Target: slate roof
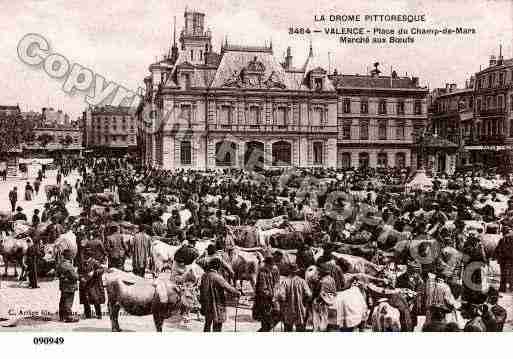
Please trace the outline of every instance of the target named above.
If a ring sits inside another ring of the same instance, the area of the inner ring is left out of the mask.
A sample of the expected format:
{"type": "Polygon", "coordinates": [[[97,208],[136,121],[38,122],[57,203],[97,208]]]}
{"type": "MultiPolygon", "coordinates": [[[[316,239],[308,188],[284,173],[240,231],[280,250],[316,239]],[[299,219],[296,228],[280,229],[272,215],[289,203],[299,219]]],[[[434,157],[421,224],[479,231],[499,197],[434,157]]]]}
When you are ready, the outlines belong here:
{"type": "Polygon", "coordinates": [[[410,77],[399,77],[391,80],[391,76],[384,76],[374,77],[367,75],[342,75],[331,76],[334,83],[337,88],[386,88],[409,89],[422,89],[410,77]]]}

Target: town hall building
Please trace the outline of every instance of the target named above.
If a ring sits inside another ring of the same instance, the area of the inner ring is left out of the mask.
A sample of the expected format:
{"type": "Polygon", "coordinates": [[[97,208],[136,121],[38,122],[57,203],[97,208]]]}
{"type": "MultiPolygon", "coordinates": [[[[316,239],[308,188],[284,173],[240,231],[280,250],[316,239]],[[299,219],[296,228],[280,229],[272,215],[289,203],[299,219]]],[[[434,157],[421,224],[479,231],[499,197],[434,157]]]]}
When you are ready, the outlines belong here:
{"type": "MultiPolygon", "coordinates": [[[[362,114],[353,115],[350,132],[372,149],[367,152],[352,136],[349,142],[344,131],[350,117],[343,114],[345,110],[342,96],[357,98],[360,94],[364,97],[398,94],[409,97],[402,110],[419,105],[424,109],[427,90],[419,88],[417,82],[395,79],[395,84],[404,84],[409,88],[399,91],[395,88],[381,89],[376,78],[365,82],[372,85],[370,89],[360,89],[360,83],[351,78],[349,83],[342,75],[330,74],[317,62],[311,43],[303,66],[295,67],[290,47],[282,62],[274,58],[272,43],[261,46],[244,46],[231,44],[225,39],[218,53],[213,51],[210,31],[205,29],[205,14],[193,11],[185,11],[185,28],[181,31],[177,45],[176,38],[170,51],[162,60],[150,65],[150,75],[145,78],[146,92],[137,112],[140,127],[139,138],[142,160],[145,165],[167,169],[180,168],[193,168],[197,169],[234,167],[251,169],[287,167],[316,167],[367,166],[376,164],[380,152],[391,150],[390,155],[402,166],[410,165],[415,148],[411,131],[404,131],[404,138],[385,141],[377,137],[378,144],[372,143],[373,130],[366,139],[358,122],[362,114]],[[371,156],[365,161],[358,152],[371,156]]],[[[418,111],[410,116],[399,114],[407,130],[413,128],[412,119],[422,119],[418,111]]],[[[363,116],[369,127],[377,126],[377,119],[369,118],[370,113],[363,116]]],[[[370,100],[369,111],[374,109],[374,100],[370,100]]],[[[381,114],[374,116],[386,120],[390,118],[381,114]]],[[[376,107],[381,103],[376,99],[376,107]]],[[[391,159],[388,165],[394,165],[391,159]]]]}

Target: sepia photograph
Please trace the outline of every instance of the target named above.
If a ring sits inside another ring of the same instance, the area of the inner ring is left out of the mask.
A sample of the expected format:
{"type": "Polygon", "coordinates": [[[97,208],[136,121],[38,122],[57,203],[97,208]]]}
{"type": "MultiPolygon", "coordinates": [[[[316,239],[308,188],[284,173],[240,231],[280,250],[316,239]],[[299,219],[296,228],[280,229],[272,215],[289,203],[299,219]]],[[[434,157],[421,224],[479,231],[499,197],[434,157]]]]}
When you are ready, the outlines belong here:
{"type": "Polygon", "coordinates": [[[280,1],[210,0],[89,0],[5,0],[0,14],[2,89],[0,93],[0,337],[14,333],[27,335],[27,346],[64,346],[72,337],[83,342],[88,335],[133,340],[111,332],[169,332],[193,335],[196,343],[213,331],[231,334],[265,332],[286,338],[285,331],[312,338],[331,331],[344,340],[365,336],[370,344],[382,332],[413,333],[421,339],[428,332],[513,332],[513,0],[280,1]]]}

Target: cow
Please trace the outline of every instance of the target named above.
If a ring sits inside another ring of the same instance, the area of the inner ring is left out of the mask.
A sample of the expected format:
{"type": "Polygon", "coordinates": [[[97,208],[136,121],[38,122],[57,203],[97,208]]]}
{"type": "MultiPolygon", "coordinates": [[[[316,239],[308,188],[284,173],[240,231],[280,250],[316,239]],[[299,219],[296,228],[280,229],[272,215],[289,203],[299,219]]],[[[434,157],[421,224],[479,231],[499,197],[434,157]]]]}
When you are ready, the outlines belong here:
{"type": "Polygon", "coordinates": [[[9,263],[14,263],[14,273],[15,277],[18,277],[17,265],[21,267],[21,271],[20,277],[17,279],[21,280],[25,277],[26,267],[24,261],[25,256],[30,245],[32,245],[32,240],[30,237],[22,238],[16,238],[12,236],[7,236],[2,233],[0,240],[0,255],[2,256],[4,265],[4,276],[7,277],[8,275],[8,269],[9,263]]]}
{"type": "Polygon", "coordinates": [[[375,332],[397,332],[401,331],[400,314],[399,310],[391,305],[386,299],[382,299],[379,303],[374,309],[371,319],[372,323],[372,330],[375,332]]]}
{"type": "Polygon", "coordinates": [[[197,291],[195,286],[187,283],[178,285],[167,280],[151,280],[138,277],[132,274],[126,273],[117,269],[110,268],[103,275],[104,286],[106,287],[108,299],[108,307],[110,316],[112,331],[117,332],[121,331],[119,324],[119,312],[122,307],[129,315],[142,316],[152,314],[156,330],[161,333],[164,320],[174,314],[179,314],[190,311],[191,309],[199,307],[197,291]]]}
{"type": "Polygon", "coordinates": [[[237,248],[232,248],[232,249],[223,254],[223,259],[230,264],[233,270],[234,274],[233,282],[234,286],[237,286],[237,282],[240,282],[240,286],[242,291],[242,285],[244,280],[249,281],[254,291],[255,289],[257,272],[263,262],[263,255],[257,251],[248,252],[237,248]]]}
{"type": "Polygon", "coordinates": [[[171,269],[175,254],[179,247],[177,246],[172,246],[163,242],[159,240],[154,240],[151,245],[150,254],[151,252],[152,263],[153,267],[152,270],[154,278],[158,277],[160,273],[166,269],[171,269]]]}
{"type": "Polygon", "coordinates": [[[44,256],[43,258],[45,262],[58,264],[61,260],[63,251],[66,249],[70,250],[72,258],[74,260],[78,252],[77,239],[74,233],[70,230],[60,235],[54,243],[45,245],[44,250],[44,256]]]}

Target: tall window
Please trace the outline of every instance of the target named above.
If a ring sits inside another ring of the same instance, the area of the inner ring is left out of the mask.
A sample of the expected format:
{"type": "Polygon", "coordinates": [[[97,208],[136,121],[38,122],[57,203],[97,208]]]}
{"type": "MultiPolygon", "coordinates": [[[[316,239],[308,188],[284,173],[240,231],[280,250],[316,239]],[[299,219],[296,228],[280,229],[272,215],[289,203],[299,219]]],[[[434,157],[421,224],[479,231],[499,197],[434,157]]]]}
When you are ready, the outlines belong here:
{"type": "Polygon", "coordinates": [[[369,136],[369,123],[366,121],[362,121],[360,124],[360,140],[368,140],[369,136]]]}
{"type": "Polygon", "coordinates": [[[510,96],[510,111],[513,112],[513,94],[511,95],[510,96]]]}
{"type": "Polygon", "coordinates": [[[396,121],[396,139],[401,140],[405,138],[405,126],[403,121],[396,121]]]}
{"type": "Polygon", "coordinates": [[[365,168],[369,167],[369,154],[365,152],[363,152],[359,154],[359,167],[361,168],[365,168]]]}
{"type": "Polygon", "coordinates": [[[180,147],[180,156],[181,164],[184,165],[190,165],[192,162],[192,151],[191,142],[189,141],[182,141],[180,147]]]}
{"type": "Polygon", "coordinates": [[[397,104],[397,114],[402,115],[405,113],[405,105],[404,101],[398,101],[397,104]]]}
{"type": "Polygon", "coordinates": [[[422,114],[422,101],[418,100],[415,100],[414,105],[414,112],[417,116],[418,115],[422,114]]]}
{"type": "Polygon", "coordinates": [[[351,100],[347,98],[346,97],[343,101],[343,112],[346,113],[350,113],[351,111],[351,100]]]}
{"type": "Polygon", "coordinates": [[[231,108],[230,106],[223,105],[220,109],[220,114],[219,123],[222,128],[229,128],[231,124],[231,108]]]}
{"type": "Polygon", "coordinates": [[[381,167],[386,168],[388,165],[388,157],[387,153],[383,152],[382,153],[378,153],[377,159],[377,163],[378,167],[381,167]]]}
{"type": "Polygon", "coordinates": [[[510,132],[509,136],[512,137],[513,137],[513,119],[511,119],[510,122],[510,132]]]}
{"type": "Polygon", "coordinates": [[[402,152],[398,152],[400,153],[396,153],[395,164],[396,167],[400,168],[404,168],[406,163],[405,161],[406,157],[404,153],[402,152]]]}
{"type": "Polygon", "coordinates": [[[360,112],[363,114],[367,114],[368,112],[368,99],[364,98],[366,99],[362,99],[360,105],[360,112]]]}
{"type": "Polygon", "coordinates": [[[378,136],[379,140],[386,140],[387,138],[387,121],[385,120],[382,120],[378,121],[378,136]]]}
{"type": "Polygon", "coordinates": [[[342,130],[343,138],[344,140],[348,140],[351,139],[351,122],[344,122],[342,130]]]}
{"type": "Polygon", "coordinates": [[[278,127],[279,128],[285,128],[286,126],[286,108],[284,107],[280,107],[276,110],[275,119],[275,123],[278,127]]]}
{"type": "Polygon", "coordinates": [[[252,126],[258,126],[260,123],[260,108],[257,106],[251,106],[249,112],[249,125],[252,126]]]}
{"type": "Polygon", "coordinates": [[[342,168],[350,168],[351,166],[351,153],[345,152],[341,154],[341,160],[342,168]]]}
{"type": "Polygon", "coordinates": [[[504,105],[504,103],[503,96],[498,96],[497,101],[497,108],[502,110],[504,105]]]}
{"type": "Polygon", "coordinates": [[[190,128],[192,125],[192,120],[191,105],[181,105],[180,110],[181,108],[180,116],[181,122],[187,124],[188,127],[190,128]]]}
{"type": "Polygon", "coordinates": [[[313,161],[314,165],[322,165],[323,163],[323,142],[314,142],[313,145],[313,161]]]}
{"type": "Polygon", "coordinates": [[[292,162],[291,159],[292,156],[291,145],[289,142],[283,141],[277,141],[272,146],[272,160],[273,166],[290,166],[292,162]]]}
{"type": "Polygon", "coordinates": [[[502,71],[500,74],[499,72],[499,85],[502,86],[504,85],[505,79],[505,75],[502,71]]]}
{"type": "Polygon", "coordinates": [[[234,166],[236,162],[236,150],[237,146],[236,143],[228,141],[225,141],[216,143],[216,156],[215,158],[216,166],[234,166]]]}
{"type": "Polygon", "coordinates": [[[486,109],[488,109],[488,110],[492,108],[492,98],[491,96],[487,96],[486,101],[486,109]]]}
{"type": "Polygon", "coordinates": [[[192,62],[194,60],[193,51],[194,50],[190,50],[190,58],[192,62]]]}
{"type": "Polygon", "coordinates": [[[323,109],[318,107],[314,108],[312,116],[312,126],[321,126],[323,123],[323,109]]]}
{"type": "Polygon", "coordinates": [[[379,101],[378,112],[380,114],[386,114],[387,112],[387,105],[386,100],[383,99],[379,101]]]}
{"type": "Polygon", "coordinates": [[[481,99],[477,99],[476,104],[476,109],[479,113],[481,110],[482,103],[481,99]]]}

